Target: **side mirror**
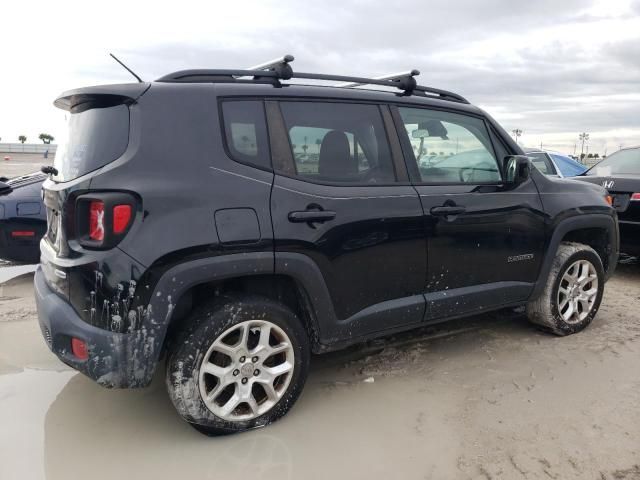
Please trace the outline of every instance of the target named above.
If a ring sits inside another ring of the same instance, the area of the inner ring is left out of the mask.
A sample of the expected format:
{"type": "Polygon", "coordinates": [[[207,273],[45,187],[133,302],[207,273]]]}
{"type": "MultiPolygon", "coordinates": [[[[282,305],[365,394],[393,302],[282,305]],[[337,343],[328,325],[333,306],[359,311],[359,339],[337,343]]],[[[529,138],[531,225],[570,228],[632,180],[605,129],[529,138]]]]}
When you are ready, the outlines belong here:
{"type": "Polygon", "coordinates": [[[504,167],[504,179],[506,184],[514,186],[522,184],[530,177],[531,165],[529,158],[527,156],[519,155],[510,155],[505,158],[503,163],[504,167]]]}

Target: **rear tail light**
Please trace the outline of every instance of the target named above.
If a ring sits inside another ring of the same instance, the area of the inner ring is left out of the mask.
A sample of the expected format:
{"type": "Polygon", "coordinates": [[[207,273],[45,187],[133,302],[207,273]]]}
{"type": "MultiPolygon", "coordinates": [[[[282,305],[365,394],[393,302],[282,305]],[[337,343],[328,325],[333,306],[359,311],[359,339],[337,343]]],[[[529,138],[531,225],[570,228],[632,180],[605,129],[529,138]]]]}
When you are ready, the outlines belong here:
{"type": "Polygon", "coordinates": [[[640,193],[633,193],[631,196],[630,200],[633,201],[640,201],[640,193]]]}
{"type": "Polygon", "coordinates": [[[12,237],[34,237],[35,235],[35,231],[12,231],[11,234],[12,237]]]}
{"type": "Polygon", "coordinates": [[[104,240],[104,203],[101,201],[91,201],[89,209],[89,239],[100,242],[104,240]]]}
{"type": "Polygon", "coordinates": [[[133,222],[137,200],[131,194],[118,192],[102,192],[83,195],[77,198],[75,211],[76,225],[76,233],[75,237],[81,245],[88,248],[101,249],[113,248],[124,238],[133,222]]]}
{"type": "Polygon", "coordinates": [[[88,348],[86,342],[80,339],[73,337],[71,340],[71,346],[73,355],[80,360],[87,360],[89,355],[88,354],[88,348]]]}
{"type": "Polygon", "coordinates": [[[126,205],[117,205],[113,207],[113,232],[116,234],[120,234],[124,232],[128,226],[131,219],[132,209],[130,205],[124,204],[126,205]]]}

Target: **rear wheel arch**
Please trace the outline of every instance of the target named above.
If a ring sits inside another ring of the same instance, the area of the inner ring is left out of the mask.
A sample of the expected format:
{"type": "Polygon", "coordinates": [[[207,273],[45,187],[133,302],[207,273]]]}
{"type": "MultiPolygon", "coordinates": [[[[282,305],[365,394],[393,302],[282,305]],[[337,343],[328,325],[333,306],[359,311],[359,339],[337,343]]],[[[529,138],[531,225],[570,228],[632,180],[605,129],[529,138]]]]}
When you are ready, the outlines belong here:
{"type": "Polygon", "coordinates": [[[169,345],[171,341],[185,325],[184,324],[191,312],[204,303],[217,296],[232,295],[240,298],[244,296],[259,297],[271,300],[287,307],[299,318],[307,332],[311,345],[315,347],[319,340],[317,322],[308,293],[303,285],[293,277],[289,276],[270,273],[264,274],[242,274],[221,279],[211,279],[198,283],[181,293],[180,297],[176,299],[176,306],[168,320],[167,329],[163,343],[163,351],[169,345]]]}

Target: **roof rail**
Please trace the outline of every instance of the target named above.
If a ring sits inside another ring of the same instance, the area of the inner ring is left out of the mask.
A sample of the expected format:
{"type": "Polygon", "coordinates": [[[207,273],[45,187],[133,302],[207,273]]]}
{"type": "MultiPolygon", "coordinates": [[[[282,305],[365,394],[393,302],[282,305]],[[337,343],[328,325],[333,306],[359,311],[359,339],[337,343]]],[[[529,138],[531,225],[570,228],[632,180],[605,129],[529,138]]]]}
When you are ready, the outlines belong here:
{"type": "Polygon", "coordinates": [[[291,54],[281,57],[247,69],[206,69],[184,70],[171,73],[155,80],[159,82],[178,83],[229,83],[233,82],[244,83],[266,83],[281,86],[280,80],[303,79],[343,82],[336,87],[351,88],[366,85],[376,85],[401,89],[400,95],[434,96],[441,99],[463,103],[469,103],[464,97],[449,91],[418,85],[414,77],[421,73],[417,70],[374,78],[359,77],[316,73],[294,72],[290,64],[295,59],[291,54]],[[251,80],[245,77],[253,77],[251,80]]]}

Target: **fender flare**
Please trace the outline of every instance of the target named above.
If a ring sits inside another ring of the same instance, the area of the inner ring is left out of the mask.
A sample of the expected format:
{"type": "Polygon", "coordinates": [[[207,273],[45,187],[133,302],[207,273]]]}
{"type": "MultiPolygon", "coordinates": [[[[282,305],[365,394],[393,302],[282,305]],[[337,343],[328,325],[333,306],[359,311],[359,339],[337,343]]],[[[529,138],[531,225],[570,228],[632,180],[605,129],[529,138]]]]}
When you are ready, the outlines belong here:
{"type": "Polygon", "coordinates": [[[221,255],[189,261],[173,266],[162,275],[156,284],[146,309],[147,315],[141,326],[145,340],[144,348],[139,348],[140,354],[147,358],[138,359],[141,364],[150,364],[154,367],[146,369],[145,374],[144,385],[150,383],[161,355],[167,332],[177,300],[192,287],[207,282],[251,275],[274,274],[274,259],[273,252],[254,252],[250,253],[221,255]]]}
{"type": "Polygon", "coordinates": [[[619,253],[619,240],[618,225],[615,217],[604,214],[584,214],[579,216],[575,216],[562,220],[555,228],[547,246],[545,256],[541,266],[537,281],[531,294],[528,300],[534,300],[542,293],[546,285],[549,274],[559,246],[566,234],[578,230],[590,228],[603,228],[607,231],[609,238],[609,244],[613,246],[608,253],[608,268],[605,274],[606,280],[614,273],[617,262],[619,253]]]}

